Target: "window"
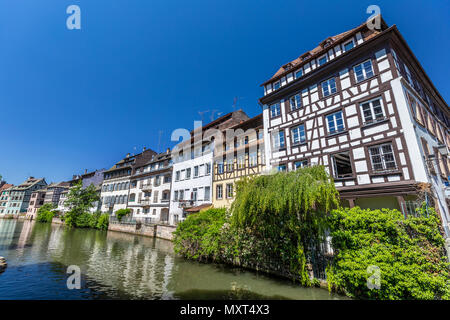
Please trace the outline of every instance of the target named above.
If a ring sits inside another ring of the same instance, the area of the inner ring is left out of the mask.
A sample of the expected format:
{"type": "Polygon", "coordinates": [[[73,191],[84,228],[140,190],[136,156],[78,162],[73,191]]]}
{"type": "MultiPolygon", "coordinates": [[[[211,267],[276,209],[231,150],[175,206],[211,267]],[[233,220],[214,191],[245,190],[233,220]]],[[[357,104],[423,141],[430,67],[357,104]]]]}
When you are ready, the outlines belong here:
{"type": "Polygon", "coordinates": [[[271,105],[270,108],[271,117],[275,117],[280,116],[281,112],[280,108],[280,104],[278,103],[271,105]]]}
{"type": "Polygon", "coordinates": [[[348,42],[343,45],[344,49],[344,52],[346,52],[354,47],[354,43],[352,39],[351,41],[348,42]]]}
{"type": "Polygon", "coordinates": [[[280,81],[278,81],[274,83],[273,86],[273,90],[276,90],[280,88],[280,81]]]}
{"type": "Polygon", "coordinates": [[[328,96],[337,92],[335,79],[333,78],[329,79],[329,80],[322,82],[321,86],[322,86],[323,97],[324,96],[328,96]]]}
{"type": "Polygon", "coordinates": [[[302,104],[302,101],[301,94],[297,94],[291,97],[289,102],[290,102],[291,111],[297,110],[297,109],[301,108],[302,104]]]}
{"type": "Polygon", "coordinates": [[[174,194],[174,201],[178,201],[178,191],[175,191],[174,194]]]}
{"type": "Polygon", "coordinates": [[[305,126],[303,124],[291,129],[292,139],[292,141],[294,145],[305,142],[306,141],[305,126]]]}
{"type": "Polygon", "coordinates": [[[384,115],[383,110],[381,104],[381,98],[377,98],[370,101],[365,102],[361,104],[361,107],[364,120],[364,123],[370,123],[384,119],[384,115]]]}
{"type": "Polygon", "coordinates": [[[206,175],[209,175],[211,171],[211,164],[210,163],[206,163],[206,175]]]}
{"type": "Polygon", "coordinates": [[[204,189],[204,201],[209,201],[210,199],[210,187],[208,186],[207,185],[204,189]]]}
{"type": "Polygon", "coordinates": [[[340,132],[344,130],[344,125],[343,120],[342,111],[339,111],[334,113],[327,116],[326,117],[328,128],[328,132],[331,134],[338,132],[340,132]]]}
{"type": "Polygon", "coordinates": [[[228,159],[227,162],[227,172],[232,172],[233,170],[233,160],[235,159],[228,159]]]}
{"type": "Polygon", "coordinates": [[[298,161],[294,163],[295,169],[306,167],[308,166],[308,160],[300,160],[302,161],[298,161]]]}
{"type": "Polygon", "coordinates": [[[135,195],[133,192],[131,195],[130,193],[129,202],[134,202],[135,200],[135,195]]]}
{"type": "Polygon", "coordinates": [[[353,172],[350,160],[350,157],[349,152],[341,152],[343,153],[338,153],[331,156],[332,160],[333,169],[334,177],[337,178],[353,177],[353,172]]]}
{"type": "Polygon", "coordinates": [[[199,175],[199,167],[198,166],[194,166],[194,177],[198,177],[199,175]]]}
{"type": "Polygon", "coordinates": [[[186,171],[186,179],[190,179],[191,175],[191,168],[187,168],[186,171]]]}
{"type": "Polygon", "coordinates": [[[223,197],[223,186],[224,185],[220,184],[216,186],[216,199],[222,199],[223,197]]]}
{"type": "Polygon", "coordinates": [[[183,200],[184,198],[184,190],[180,190],[179,193],[179,200],[183,200]]]}
{"type": "Polygon", "coordinates": [[[364,62],[353,67],[353,68],[355,75],[356,81],[359,82],[369,78],[373,76],[374,75],[371,60],[368,60],[364,62]]]}
{"type": "Polygon", "coordinates": [[[224,171],[224,167],[223,163],[217,163],[217,168],[218,174],[222,174],[224,171]]]}
{"type": "Polygon", "coordinates": [[[272,136],[273,138],[273,143],[274,149],[278,149],[286,147],[285,146],[285,142],[284,131],[279,131],[278,133],[272,136]]]}
{"type": "Polygon", "coordinates": [[[227,198],[233,198],[233,184],[227,184],[226,187],[226,194],[227,198]]]}
{"type": "Polygon", "coordinates": [[[193,188],[193,190],[191,194],[191,200],[196,201],[197,199],[197,188],[193,188]]]}
{"type": "Polygon", "coordinates": [[[287,168],[285,164],[281,165],[280,164],[277,168],[278,172],[283,172],[287,171],[287,168]]]}
{"type": "Polygon", "coordinates": [[[158,202],[158,192],[159,194],[158,190],[155,190],[153,194],[153,202],[156,203],[158,202]]]}
{"type": "Polygon", "coordinates": [[[176,176],[175,180],[178,181],[180,180],[180,171],[176,171],[176,176]]]}
{"type": "Polygon", "coordinates": [[[299,70],[295,72],[295,77],[296,79],[300,78],[303,74],[303,70],[301,69],[299,69],[299,70]]]}
{"type": "Polygon", "coordinates": [[[318,59],[318,65],[321,66],[327,62],[327,56],[325,55],[321,57],[318,59]]]}
{"type": "Polygon", "coordinates": [[[375,171],[396,170],[396,164],[395,159],[393,153],[392,144],[384,144],[376,146],[369,147],[370,156],[373,170],[375,171]]]}

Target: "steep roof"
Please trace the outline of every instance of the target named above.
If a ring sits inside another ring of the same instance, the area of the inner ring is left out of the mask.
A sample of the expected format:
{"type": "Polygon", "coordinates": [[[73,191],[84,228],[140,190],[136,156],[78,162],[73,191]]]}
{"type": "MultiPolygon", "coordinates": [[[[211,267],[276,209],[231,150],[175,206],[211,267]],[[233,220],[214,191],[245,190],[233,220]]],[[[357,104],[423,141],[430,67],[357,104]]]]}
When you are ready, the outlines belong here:
{"type": "Polygon", "coordinates": [[[39,178],[29,177],[27,180],[18,186],[13,188],[13,190],[26,190],[41,182],[43,182],[46,184],[44,178],[39,178]]]}
{"type": "Polygon", "coordinates": [[[8,184],[7,183],[3,184],[0,188],[0,192],[1,192],[14,186],[12,185],[14,184],[8,184]]]}
{"type": "MultiPolygon", "coordinates": [[[[367,22],[365,22],[355,28],[349,30],[333,36],[328,37],[321,42],[318,46],[309,51],[305,52],[295,59],[287,63],[280,67],[276,73],[268,80],[264,82],[261,86],[265,85],[270,82],[280,78],[284,75],[297,69],[301,66],[325,53],[334,45],[338,43],[343,42],[358,32],[368,28],[367,26],[367,22]],[[325,45],[329,42],[330,46],[325,45]]],[[[372,30],[372,32],[366,39],[371,38],[382,31],[372,30]]],[[[381,17],[382,29],[387,27],[387,25],[381,17]]]]}

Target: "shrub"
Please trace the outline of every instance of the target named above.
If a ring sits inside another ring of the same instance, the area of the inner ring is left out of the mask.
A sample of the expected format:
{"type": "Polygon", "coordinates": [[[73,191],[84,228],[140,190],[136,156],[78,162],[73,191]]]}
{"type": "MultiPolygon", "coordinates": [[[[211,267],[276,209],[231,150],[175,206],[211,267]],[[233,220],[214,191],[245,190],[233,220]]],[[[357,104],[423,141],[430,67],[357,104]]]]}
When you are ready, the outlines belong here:
{"type": "Polygon", "coordinates": [[[88,212],[85,212],[80,215],[77,216],[75,222],[75,226],[79,228],[87,228],[91,226],[91,221],[93,216],[92,214],[88,212]]]}
{"type": "Polygon", "coordinates": [[[36,220],[39,222],[43,222],[45,223],[52,222],[53,216],[54,218],[54,214],[53,209],[54,211],[54,206],[52,203],[48,203],[43,205],[38,209],[37,214],[36,220]]]}
{"type": "Polygon", "coordinates": [[[420,217],[413,217],[405,219],[399,211],[386,209],[380,210],[364,210],[357,207],[350,209],[335,210],[330,216],[331,232],[333,247],[335,251],[335,259],[333,265],[328,268],[328,280],[330,289],[343,292],[352,297],[367,299],[450,299],[449,274],[449,265],[446,261],[444,245],[444,240],[439,232],[440,224],[438,216],[432,209],[428,209],[428,216],[422,208],[420,217]],[[368,284],[373,273],[370,268],[379,270],[380,280],[379,289],[370,288],[368,284]]]}
{"type": "Polygon", "coordinates": [[[107,230],[109,225],[109,214],[105,213],[103,214],[101,214],[99,218],[97,223],[96,228],[102,230],[107,230]]]}
{"type": "Polygon", "coordinates": [[[131,214],[131,209],[127,208],[125,209],[120,209],[115,212],[115,214],[118,220],[121,221],[123,217],[129,214],[130,212],[131,214]]]}

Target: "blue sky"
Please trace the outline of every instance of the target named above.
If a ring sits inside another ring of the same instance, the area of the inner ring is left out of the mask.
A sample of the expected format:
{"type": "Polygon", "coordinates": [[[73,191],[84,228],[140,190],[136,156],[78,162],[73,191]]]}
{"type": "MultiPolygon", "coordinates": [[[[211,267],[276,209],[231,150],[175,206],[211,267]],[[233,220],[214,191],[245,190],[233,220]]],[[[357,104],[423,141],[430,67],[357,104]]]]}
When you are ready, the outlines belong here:
{"type": "MultiPolygon", "coordinates": [[[[0,174],[10,183],[18,184],[30,175],[47,178],[47,182],[65,180],[85,169],[108,168],[129,152],[140,152],[144,146],[160,151],[171,145],[170,134],[175,128],[193,128],[193,120],[201,120],[200,112],[215,110],[224,113],[233,111],[233,97],[239,97],[237,106],[253,117],[261,112],[257,100],[263,94],[260,84],[271,76],[280,66],[314,47],[325,38],[357,26],[367,19],[366,8],[371,4],[378,4],[388,25],[396,24],[443,97],[450,102],[449,73],[450,1],[254,1],[216,0],[192,1],[158,0],[0,0],[0,126],[1,130],[0,174]],[[67,30],[66,25],[66,9],[71,3],[81,7],[81,30],[67,30]]],[[[204,120],[211,118],[211,113],[204,113],[204,120]]]]}

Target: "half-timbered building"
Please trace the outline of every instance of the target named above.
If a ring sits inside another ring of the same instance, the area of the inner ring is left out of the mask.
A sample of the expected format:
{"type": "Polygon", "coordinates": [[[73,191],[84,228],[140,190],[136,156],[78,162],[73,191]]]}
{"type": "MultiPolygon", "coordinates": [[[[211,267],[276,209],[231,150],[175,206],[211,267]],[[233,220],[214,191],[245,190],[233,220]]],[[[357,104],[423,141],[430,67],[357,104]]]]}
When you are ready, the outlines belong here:
{"type": "Polygon", "coordinates": [[[325,39],[319,46],[280,68],[275,75],[263,84],[264,96],[259,100],[263,110],[267,158],[271,166],[280,170],[293,170],[306,165],[323,164],[332,176],[345,204],[367,208],[396,208],[409,215],[422,201],[426,201],[438,210],[448,237],[450,216],[445,194],[450,168],[447,151],[450,144],[449,125],[450,114],[447,104],[436,89],[395,25],[389,27],[379,15],[381,29],[373,29],[365,23],[349,31],[325,39]]]}
{"type": "Polygon", "coordinates": [[[261,114],[257,116],[231,127],[223,132],[224,139],[222,152],[217,152],[214,156],[213,181],[213,204],[215,208],[229,207],[234,199],[236,191],[235,182],[244,177],[257,175],[263,172],[265,164],[265,154],[263,132],[263,116],[261,114]]]}

